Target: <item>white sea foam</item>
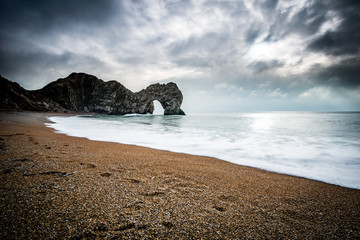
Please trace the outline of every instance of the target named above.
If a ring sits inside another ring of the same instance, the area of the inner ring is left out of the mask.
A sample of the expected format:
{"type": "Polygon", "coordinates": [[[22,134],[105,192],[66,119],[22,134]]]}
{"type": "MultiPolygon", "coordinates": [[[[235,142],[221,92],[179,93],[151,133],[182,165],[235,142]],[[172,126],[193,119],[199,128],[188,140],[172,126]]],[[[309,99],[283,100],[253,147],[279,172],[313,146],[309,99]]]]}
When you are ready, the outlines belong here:
{"type": "Polygon", "coordinates": [[[73,136],[83,137],[93,140],[107,141],[131,144],[178,152],[215,157],[235,163],[308,178],[348,187],[360,189],[360,113],[233,113],[231,114],[204,114],[181,116],[165,116],[161,115],[93,116],[54,117],[49,118],[53,123],[47,124],[58,132],[73,136]]]}

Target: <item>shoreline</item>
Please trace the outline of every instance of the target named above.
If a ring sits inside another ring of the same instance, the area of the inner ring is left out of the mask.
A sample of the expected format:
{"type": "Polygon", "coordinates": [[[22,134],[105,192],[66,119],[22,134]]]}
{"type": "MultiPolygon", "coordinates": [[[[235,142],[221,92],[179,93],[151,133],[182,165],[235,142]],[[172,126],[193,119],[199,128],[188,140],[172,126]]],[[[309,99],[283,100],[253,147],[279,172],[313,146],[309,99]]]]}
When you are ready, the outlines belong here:
{"type": "MultiPolygon", "coordinates": [[[[201,157],[208,157],[217,159],[239,165],[291,176],[317,181],[347,188],[360,190],[360,183],[356,177],[356,173],[352,179],[346,177],[350,174],[354,174],[351,172],[354,168],[341,169],[337,168],[341,171],[347,171],[348,175],[338,175],[334,174],[322,175],[318,173],[329,171],[326,167],[322,168],[318,165],[313,165],[307,168],[300,168],[304,166],[296,168],[286,165],[277,164],[270,163],[267,165],[267,162],[258,163],[257,159],[254,159],[254,161],[244,160],[244,153],[241,155],[237,154],[231,156],[217,152],[212,151],[212,149],[207,149],[207,151],[200,151],[196,149],[175,145],[171,147],[162,144],[153,139],[150,142],[143,139],[144,135],[139,134],[138,138],[142,142],[135,141],[130,138],[130,143],[128,138],[124,137],[129,141],[116,137],[104,138],[101,136],[112,136],[113,132],[108,132],[110,135],[102,133],[101,135],[88,133],[88,129],[79,125],[79,129],[70,127],[71,131],[67,128],[59,128],[58,124],[61,124],[63,120],[58,120],[52,124],[47,124],[45,125],[58,133],[64,134],[70,136],[81,137],[90,140],[116,143],[136,146],[148,148],[156,150],[167,151],[201,157]],[[310,171],[316,167],[319,171],[310,171]],[[72,134],[75,130],[76,134],[72,134]]],[[[86,115],[90,116],[90,114],[81,113],[79,114],[75,114],[75,116],[82,116],[86,115]]],[[[114,136],[120,135],[123,132],[118,132],[114,136]]],[[[128,114],[134,116],[140,115],[142,114],[128,114]]],[[[101,114],[91,114],[93,115],[103,116],[101,114]]],[[[128,135],[137,134],[136,132],[133,132],[128,135]]],[[[144,136],[150,136],[151,136],[151,132],[144,136]]],[[[256,150],[256,145],[252,147],[256,150]]],[[[115,133],[117,129],[113,129],[115,133]]],[[[173,142],[177,142],[175,138],[173,142]]],[[[322,154],[326,154],[325,150],[322,154]]],[[[314,160],[316,156],[312,156],[314,160]]],[[[73,113],[69,116],[74,116],[73,113]]],[[[125,131],[127,129],[121,129],[125,131]]],[[[293,159],[287,159],[291,161],[293,159]]]]}
{"type": "Polygon", "coordinates": [[[69,238],[80,239],[109,237],[114,239],[127,237],[136,238],[263,238],[269,237],[276,238],[354,238],[360,236],[360,190],[348,188],[295,176],[287,175],[235,164],[215,158],[177,153],[138,146],[96,141],[55,133],[53,129],[45,126],[46,116],[63,115],[67,116],[80,114],[16,112],[14,113],[1,113],[1,179],[4,184],[0,189],[1,238],[7,239],[30,238],[69,238]]]}

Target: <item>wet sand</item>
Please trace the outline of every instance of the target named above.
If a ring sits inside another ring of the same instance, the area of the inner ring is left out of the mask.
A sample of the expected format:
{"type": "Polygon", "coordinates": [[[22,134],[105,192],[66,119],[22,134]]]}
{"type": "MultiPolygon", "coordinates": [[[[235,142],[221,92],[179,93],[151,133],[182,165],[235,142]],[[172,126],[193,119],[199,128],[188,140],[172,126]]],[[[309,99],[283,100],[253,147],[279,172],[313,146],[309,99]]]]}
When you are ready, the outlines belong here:
{"type": "Polygon", "coordinates": [[[22,113],[0,113],[0,239],[168,239],[263,239],[267,238],[302,239],[351,239],[360,238],[360,191],[315,181],[237,165],[213,158],[188,155],[129,145],[95,141],[54,133],[52,129],[45,127],[46,117],[54,114],[21,112],[22,113]]]}

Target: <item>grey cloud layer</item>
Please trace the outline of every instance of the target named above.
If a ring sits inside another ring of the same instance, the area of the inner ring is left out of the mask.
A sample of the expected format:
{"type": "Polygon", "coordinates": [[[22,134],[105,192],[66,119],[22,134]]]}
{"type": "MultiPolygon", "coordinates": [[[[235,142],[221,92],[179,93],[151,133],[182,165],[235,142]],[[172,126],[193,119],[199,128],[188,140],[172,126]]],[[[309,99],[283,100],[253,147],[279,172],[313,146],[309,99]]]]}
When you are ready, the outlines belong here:
{"type": "Polygon", "coordinates": [[[113,1],[91,0],[93,1],[79,0],[75,1],[67,0],[60,1],[54,0],[34,0],[30,1],[20,0],[13,0],[9,1],[5,0],[0,2],[1,20],[0,25],[3,31],[26,31],[41,34],[50,30],[61,30],[62,28],[69,27],[73,24],[87,24],[94,25],[106,23],[114,12],[114,6],[113,1]]]}
{"type": "Polygon", "coordinates": [[[360,1],[342,0],[308,1],[294,0],[285,1],[277,0],[237,1],[193,1],[189,0],[149,1],[144,0],[128,1],[96,0],[92,1],[20,0],[6,0],[0,2],[0,73],[6,77],[19,82],[27,88],[38,88],[51,81],[75,71],[85,71],[106,79],[117,79],[134,88],[141,88],[152,82],[174,80],[179,82],[190,95],[200,92],[222,96],[230,96],[251,99],[255,97],[287,99],[302,96],[311,96],[305,91],[313,89],[312,94],[319,87],[341,89],[341,94],[345,96],[344,91],[349,93],[349,101],[358,101],[356,89],[360,93],[360,59],[359,55],[360,29],[360,1]],[[228,87],[215,88],[216,84],[223,84],[228,87]]]}
{"type": "Polygon", "coordinates": [[[335,30],[327,31],[322,35],[314,40],[309,46],[310,49],[316,51],[322,51],[330,55],[341,55],[352,54],[354,55],[359,54],[360,32],[359,33],[360,25],[360,1],[348,0],[340,1],[335,1],[330,4],[330,9],[337,12],[341,20],[339,27],[335,30]]]}

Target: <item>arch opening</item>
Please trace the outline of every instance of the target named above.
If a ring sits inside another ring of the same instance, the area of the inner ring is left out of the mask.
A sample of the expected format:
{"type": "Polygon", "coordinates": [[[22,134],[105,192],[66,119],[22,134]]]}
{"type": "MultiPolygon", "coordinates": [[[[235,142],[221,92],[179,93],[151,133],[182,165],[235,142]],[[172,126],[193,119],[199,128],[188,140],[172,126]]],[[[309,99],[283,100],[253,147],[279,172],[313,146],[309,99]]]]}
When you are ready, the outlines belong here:
{"type": "Polygon", "coordinates": [[[153,102],[154,108],[153,115],[164,115],[164,111],[165,111],[161,104],[158,100],[154,100],[153,102]]]}

